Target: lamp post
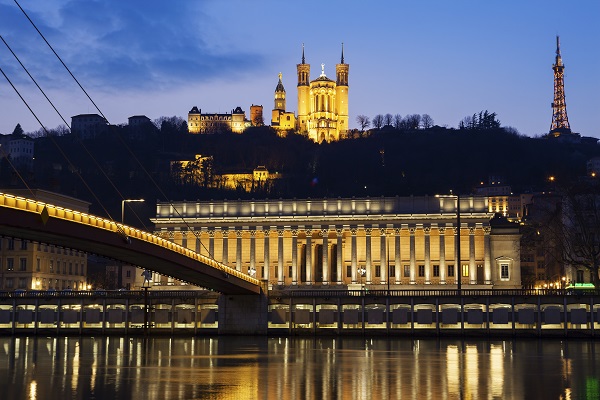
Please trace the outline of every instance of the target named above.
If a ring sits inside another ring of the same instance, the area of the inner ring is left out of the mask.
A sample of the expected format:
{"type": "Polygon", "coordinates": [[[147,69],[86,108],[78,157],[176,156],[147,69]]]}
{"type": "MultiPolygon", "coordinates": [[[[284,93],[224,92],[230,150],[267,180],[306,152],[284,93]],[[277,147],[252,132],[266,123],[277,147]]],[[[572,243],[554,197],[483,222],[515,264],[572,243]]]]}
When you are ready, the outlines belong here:
{"type": "Polygon", "coordinates": [[[144,199],[123,199],[121,203],[121,223],[124,223],[124,211],[125,203],[134,202],[143,202],[146,200],[144,199]]]}

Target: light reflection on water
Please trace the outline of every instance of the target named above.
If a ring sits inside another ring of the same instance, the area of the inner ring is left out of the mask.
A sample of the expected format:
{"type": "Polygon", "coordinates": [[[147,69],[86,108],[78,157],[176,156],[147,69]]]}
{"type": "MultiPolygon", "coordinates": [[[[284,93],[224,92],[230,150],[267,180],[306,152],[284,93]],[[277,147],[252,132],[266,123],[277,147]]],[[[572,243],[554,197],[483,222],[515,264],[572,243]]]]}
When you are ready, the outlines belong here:
{"type": "Polygon", "coordinates": [[[287,338],[244,337],[196,338],[80,337],[0,337],[0,382],[4,382],[0,399],[149,399],[283,399],[551,399],[600,399],[600,361],[595,358],[596,343],[591,341],[527,340],[492,340],[429,339],[287,338]]]}

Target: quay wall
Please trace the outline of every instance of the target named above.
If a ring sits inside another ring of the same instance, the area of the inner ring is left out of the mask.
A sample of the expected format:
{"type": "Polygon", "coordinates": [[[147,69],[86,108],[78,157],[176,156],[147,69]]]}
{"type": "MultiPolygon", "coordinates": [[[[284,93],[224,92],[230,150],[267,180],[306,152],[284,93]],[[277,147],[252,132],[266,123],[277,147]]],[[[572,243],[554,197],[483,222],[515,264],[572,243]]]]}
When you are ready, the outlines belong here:
{"type": "Polygon", "coordinates": [[[421,290],[382,291],[322,290],[270,291],[267,296],[246,296],[234,298],[213,292],[195,291],[151,291],[111,291],[47,293],[43,292],[0,293],[0,335],[74,335],[97,334],[134,335],[138,334],[157,335],[191,334],[195,335],[240,334],[314,335],[465,336],[583,337],[596,338],[600,329],[600,292],[572,294],[565,291],[513,290],[494,291],[484,290],[421,290]]]}

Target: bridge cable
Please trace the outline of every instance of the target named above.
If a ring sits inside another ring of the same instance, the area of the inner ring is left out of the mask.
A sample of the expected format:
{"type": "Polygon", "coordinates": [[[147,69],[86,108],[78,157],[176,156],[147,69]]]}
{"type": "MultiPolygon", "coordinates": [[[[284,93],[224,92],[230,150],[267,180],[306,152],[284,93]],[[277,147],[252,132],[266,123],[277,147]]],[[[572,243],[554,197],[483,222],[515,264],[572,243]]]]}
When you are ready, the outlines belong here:
{"type": "MultiPolygon", "coordinates": [[[[168,198],[164,192],[152,177],[151,175],[127,145],[119,134],[117,132],[117,136],[126,149],[146,174],[161,194],[170,205],[173,210],[181,219],[188,229],[188,231],[191,231],[196,238],[200,239],[200,237],[196,230],[192,230],[190,225],[176,208],[173,202],[168,198]]],[[[108,121],[104,114],[88,93],[83,87],[71,71],[38,28],[25,11],[16,0],[14,0],[15,3],[26,17],[35,29],[72,77],[91,102],[102,117],[107,121],[108,121]]],[[[214,256],[206,247],[201,240],[199,240],[200,245],[206,250],[210,258],[214,260],[214,256]]]]}
{"type": "MultiPolygon", "coordinates": [[[[10,85],[40,125],[48,137],[51,137],[45,127],[40,120],[37,115],[30,106],[1,67],[0,66],[0,71],[10,85]]],[[[107,210],[103,206],[99,198],[95,194],[91,188],[79,173],[76,168],[73,168],[76,174],[81,180],[86,187],[103,208],[105,212],[109,215],[107,210]]],[[[68,157],[60,147],[53,141],[55,143],[58,150],[63,156],[67,161],[71,167],[75,167],[74,166],[68,157]]],[[[117,229],[122,235],[126,236],[126,235],[122,227],[118,224],[116,224],[117,229]]]]}
{"type": "MultiPolygon", "coordinates": [[[[54,104],[49,98],[32,75],[2,36],[0,34],[0,38],[5,45],[24,70],[58,115],[66,126],[70,129],[71,128],[63,116],[58,110],[54,104]]],[[[111,185],[116,192],[122,197],[124,197],[108,176],[104,170],[80,138],[76,134],[75,136],[78,142],[111,185]]],[[[46,129],[42,126],[43,130],[55,146],[60,149],[60,145],[55,141],[52,135],[48,135],[46,129]]],[[[99,206],[106,212],[110,219],[114,221],[104,205],[100,201],[99,206]]],[[[77,170],[70,160],[65,157],[72,170],[77,170]]],[[[78,176],[83,180],[83,176],[79,175],[78,176]]]]}

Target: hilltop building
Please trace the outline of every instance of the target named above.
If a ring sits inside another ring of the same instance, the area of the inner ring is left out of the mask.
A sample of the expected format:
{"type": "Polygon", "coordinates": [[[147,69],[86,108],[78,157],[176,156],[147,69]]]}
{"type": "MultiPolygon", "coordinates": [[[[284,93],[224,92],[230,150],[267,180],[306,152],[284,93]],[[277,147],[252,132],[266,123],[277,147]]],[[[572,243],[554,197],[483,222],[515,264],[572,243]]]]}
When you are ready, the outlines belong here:
{"type": "MultiPolygon", "coordinates": [[[[325,65],[321,63],[321,74],[317,79],[310,81],[310,64],[306,63],[303,45],[301,63],[297,65],[298,82],[297,86],[298,94],[298,105],[297,128],[301,134],[306,134],[309,138],[318,143],[335,141],[345,138],[349,129],[348,120],[348,81],[349,65],[344,62],[344,53],[342,44],[341,62],[336,65],[336,80],[334,81],[328,78],[325,73],[325,65]]],[[[276,90],[276,105],[277,103],[277,88],[276,90]]]]}
{"type": "Polygon", "coordinates": [[[292,112],[286,111],[286,93],[282,81],[282,74],[279,72],[279,80],[275,90],[274,99],[274,109],[272,110],[271,127],[278,131],[279,135],[284,135],[286,131],[292,130],[296,130],[296,115],[292,112]]]}
{"type": "Polygon", "coordinates": [[[195,106],[188,112],[188,129],[189,133],[200,134],[213,133],[217,133],[225,130],[229,130],[235,133],[241,133],[250,125],[250,121],[247,121],[245,113],[241,107],[237,107],[230,112],[232,113],[204,113],[195,106]]]}
{"type": "Polygon", "coordinates": [[[71,132],[82,139],[90,139],[107,131],[108,125],[108,121],[103,117],[97,114],[82,114],[71,117],[71,132]]]}
{"type": "Polygon", "coordinates": [[[16,167],[21,167],[29,170],[33,170],[34,150],[34,140],[25,135],[11,134],[9,135],[0,135],[0,159],[5,158],[9,158],[11,163],[16,167]]]}

